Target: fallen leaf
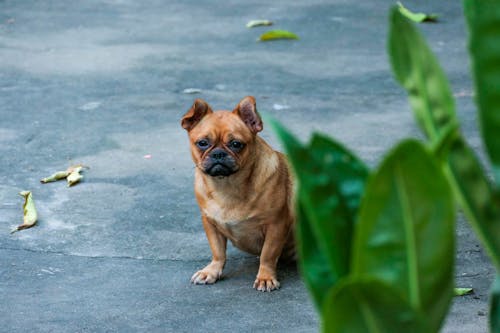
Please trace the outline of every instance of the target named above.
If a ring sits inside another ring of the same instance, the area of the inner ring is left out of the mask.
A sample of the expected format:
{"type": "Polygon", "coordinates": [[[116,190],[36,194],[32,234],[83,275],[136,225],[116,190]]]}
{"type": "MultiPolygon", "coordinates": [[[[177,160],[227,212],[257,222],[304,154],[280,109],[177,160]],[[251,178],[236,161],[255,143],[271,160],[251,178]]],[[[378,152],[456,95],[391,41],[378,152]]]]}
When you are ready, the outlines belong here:
{"type": "Polygon", "coordinates": [[[273,25],[273,22],[269,20],[250,20],[246,25],[247,28],[250,28],[262,26],[269,26],[273,25]]]}
{"type": "Polygon", "coordinates": [[[427,22],[437,22],[438,16],[437,14],[414,13],[405,7],[403,5],[401,2],[398,2],[399,9],[400,13],[409,19],[413,21],[418,23],[427,22]]]}
{"type": "Polygon", "coordinates": [[[23,191],[19,193],[24,199],[23,210],[23,223],[11,231],[11,234],[21,230],[29,228],[35,225],[37,221],[37,213],[32,194],[30,191],[23,191]]]}
{"type": "Polygon", "coordinates": [[[201,89],[195,88],[187,88],[183,90],[183,93],[186,94],[194,94],[201,93],[202,91],[201,89]]]}
{"type": "Polygon", "coordinates": [[[79,165],[75,165],[68,167],[68,169],[64,171],[60,171],[56,172],[50,176],[42,179],[39,181],[42,183],[46,183],[53,182],[67,178],[72,173],[76,171],[79,173],[82,169],[86,167],[81,164],[77,164],[79,165]]]}
{"type": "Polygon", "coordinates": [[[46,183],[53,182],[64,179],[65,178],[69,175],[69,172],[67,171],[58,171],[50,176],[42,179],[39,181],[42,183],[46,183]]]}
{"type": "Polygon", "coordinates": [[[463,296],[469,294],[471,294],[473,292],[473,288],[454,288],[454,295],[457,296],[463,296]]]}
{"type": "Polygon", "coordinates": [[[272,30],[270,31],[265,32],[267,33],[262,34],[258,40],[259,41],[270,41],[280,39],[299,39],[299,37],[295,34],[289,31],[283,30],[272,30]]]}
{"type": "Polygon", "coordinates": [[[67,181],[68,187],[70,187],[78,183],[84,177],[79,173],[83,170],[83,166],[77,166],[73,168],[69,174],[66,179],[67,181]]]}

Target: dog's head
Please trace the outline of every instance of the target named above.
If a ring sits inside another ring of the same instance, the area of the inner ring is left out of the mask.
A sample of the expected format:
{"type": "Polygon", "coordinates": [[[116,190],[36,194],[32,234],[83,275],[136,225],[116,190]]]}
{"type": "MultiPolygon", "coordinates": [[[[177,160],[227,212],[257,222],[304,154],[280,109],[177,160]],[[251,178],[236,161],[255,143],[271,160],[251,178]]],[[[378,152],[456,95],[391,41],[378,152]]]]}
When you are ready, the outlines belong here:
{"type": "Polygon", "coordinates": [[[193,105],[183,117],[181,123],[182,127],[187,130],[190,139],[192,156],[197,167],[207,175],[215,177],[226,177],[235,173],[245,166],[251,163],[255,157],[254,155],[255,135],[263,129],[263,123],[257,111],[254,97],[248,96],[243,98],[233,111],[221,111],[213,112],[210,106],[203,99],[196,99],[193,105]]]}

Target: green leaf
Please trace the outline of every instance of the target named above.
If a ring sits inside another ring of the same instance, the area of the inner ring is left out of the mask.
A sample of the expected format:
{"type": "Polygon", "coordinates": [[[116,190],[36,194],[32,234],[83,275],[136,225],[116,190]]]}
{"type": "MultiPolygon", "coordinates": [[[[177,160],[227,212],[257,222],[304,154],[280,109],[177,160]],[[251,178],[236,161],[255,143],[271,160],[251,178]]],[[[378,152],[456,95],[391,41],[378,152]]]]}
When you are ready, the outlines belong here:
{"type": "Polygon", "coordinates": [[[447,79],[439,65],[436,58],[412,23],[403,16],[398,8],[394,7],[391,11],[388,49],[394,74],[399,83],[408,91],[410,103],[420,126],[426,135],[434,143],[438,142],[446,133],[447,128],[457,123],[454,107],[454,103],[447,79]]]}
{"type": "Polygon", "coordinates": [[[500,270],[500,205],[495,198],[495,192],[491,187],[477,158],[468,146],[457,129],[458,125],[454,109],[453,99],[446,79],[434,56],[427,46],[425,41],[412,24],[401,15],[398,10],[393,8],[391,14],[391,21],[389,50],[392,66],[397,79],[407,90],[409,94],[410,103],[425,134],[431,139],[431,143],[436,149],[436,155],[445,160],[444,169],[452,186],[456,199],[465,212],[472,226],[483,242],[496,267],[500,270]]]}
{"type": "Polygon", "coordinates": [[[399,9],[400,13],[409,19],[417,23],[428,22],[437,22],[438,17],[439,16],[435,14],[415,13],[404,7],[402,3],[398,2],[399,9]]]}
{"type": "Polygon", "coordinates": [[[398,145],[384,160],[379,168],[368,183],[358,219],[354,240],[352,271],[353,276],[372,276],[399,289],[412,308],[424,314],[432,331],[437,331],[448,309],[453,291],[454,237],[454,207],[452,194],[446,179],[439,165],[422,144],[414,140],[407,140],[398,145]]]}
{"type": "Polygon", "coordinates": [[[490,331],[493,333],[500,333],[500,276],[497,270],[497,274],[494,282],[492,291],[491,295],[490,312],[490,331]]]}
{"type": "Polygon", "coordinates": [[[461,136],[457,135],[453,141],[449,146],[449,150],[446,162],[443,167],[446,174],[451,185],[456,199],[462,208],[470,223],[477,235],[478,235],[497,269],[500,270],[500,209],[498,204],[495,204],[495,195],[487,178],[477,158],[474,153],[461,136]]]}
{"type": "Polygon", "coordinates": [[[318,309],[322,305],[326,290],[334,284],[342,277],[349,273],[350,255],[353,227],[368,171],[367,167],[351,153],[341,145],[322,135],[315,134],[309,146],[305,147],[292,135],[274,120],[268,120],[282,142],[295,173],[298,184],[298,191],[297,195],[300,211],[297,229],[297,235],[299,246],[300,264],[313,295],[318,309]]]}
{"type": "Polygon", "coordinates": [[[268,20],[250,20],[246,25],[247,28],[250,28],[262,26],[269,26],[273,25],[273,22],[268,20]]]}
{"type": "Polygon", "coordinates": [[[378,280],[364,277],[355,279],[349,278],[343,280],[329,292],[322,315],[323,321],[323,332],[334,333],[338,332],[361,333],[409,332],[430,332],[423,329],[425,325],[418,312],[413,309],[394,287],[378,280]]]}
{"type": "Polygon", "coordinates": [[[500,187],[500,59],[500,3],[496,1],[466,0],[464,2],[465,12],[469,28],[469,49],[472,61],[472,68],[475,80],[476,99],[479,109],[479,117],[482,134],[488,154],[493,166],[497,189],[500,187]]]}
{"type": "MultiPolygon", "coordinates": [[[[310,144],[308,150],[314,157],[331,179],[331,187],[337,192],[333,194],[339,197],[342,205],[347,208],[348,214],[347,218],[350,220],[350,224],[354,224],[361,203],[361,199],[369,173],[367,166],[355,155],[340,143],[322,134],[314,133],[310,144]]],[[[316,191],[312,190],[311,195],[315,195],[316,191]]]]}
{"type": "Polygon", "coordinates": [[[465,296],[463,295],[471,294],[473,292],[473,288],[463,288],[457,287],[455,288],[454,289],[454,296],[465,296]]]}
{"type": "Polygon", "coordinates": [[[298,40],[299,38],[297,35],[289,31],[283,30],[271,30],[261,35],[258,41],[269,41],[281,39],[294,39],[298,40]]]}
{"type": "Polygon", "coordinates": [[[318,309],[320,309],[326,296],[326,291],[330,289],[339,278],[337,273],[332,271],[325,253],[319,247],[310,223],[305,214],[302,206],[299,201],[297,204],[297,220],[296,231],[297,245],[299,257],[299,266],[300,272],[305,281],[308,288],[318,309]]]}

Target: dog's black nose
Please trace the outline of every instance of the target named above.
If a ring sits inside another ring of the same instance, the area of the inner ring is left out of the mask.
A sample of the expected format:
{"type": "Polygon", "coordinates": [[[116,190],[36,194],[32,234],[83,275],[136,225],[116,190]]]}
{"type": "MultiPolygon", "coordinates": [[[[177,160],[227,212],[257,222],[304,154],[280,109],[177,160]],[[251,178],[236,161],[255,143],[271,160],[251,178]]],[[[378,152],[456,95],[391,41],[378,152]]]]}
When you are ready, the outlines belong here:
{"type": "Polygon", "coordinates": [[[218,161],[222,160],[227,157],[227,152],[224,150],[220,148],[216,148],[210,153],[210,157],[214,160],[218,161]]]}

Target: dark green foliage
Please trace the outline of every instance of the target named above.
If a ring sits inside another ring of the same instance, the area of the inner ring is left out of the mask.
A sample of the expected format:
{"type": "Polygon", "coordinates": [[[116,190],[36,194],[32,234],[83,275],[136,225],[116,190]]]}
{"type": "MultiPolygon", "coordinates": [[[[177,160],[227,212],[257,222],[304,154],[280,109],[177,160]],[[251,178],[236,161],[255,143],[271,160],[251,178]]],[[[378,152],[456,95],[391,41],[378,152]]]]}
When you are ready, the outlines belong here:
{"type": "MultiPolygon", "coordinates": [[[[410,103],[417,119],[422,129],[434,146],[441,146],[437,156],[444,160],[443,167],[453,188],[456,199],[467,215],[469,221],[483,241],[497,267],[500,268],[500,216],[498,208],[494,203],[494,193],[478,160],[459,132],[455,113],[453,100],[447,79],[425,41],[412,24],[400,14],[398,10],[393,9],[391,13],[391,27],[389,35],[389,50],[393,70],[397,79],[408,92],[410,103]]],[[[500,137],[500,128],[497,133],[500,137]]]]}
{"type": "Polygon", "coordinates": [[[352,277],[373,276],[398,291],[413,310],[424,316],[431,332],[439,328],[448,309],[453,292],[454,238],[454,209],[453,198],[446,179],[438,163],[422,144],[414,140],[408,140],[402,142],[388,155],[367,185],[365,197],[360,209],[359,219],[356,229],[352,261],[352,277]]]}
{"type": "Polygon", "coordinates": [[[429,332],[424,330],[426,321],[416,312],[393,286],[372,278],[357,277],[344,280],[337,285],[330,292],[322,314],[323,320],[323,332],[365,333],[370,332],[384,333],[389,332],[403,332],[407,333],[418,332],[429,332]]]}
{"type": "Polygon", "coordinates": [[[469,46],[472,62],[472,71],[474,75],[476,88],[476,100],[478,105],[480,125],[485,145],[491,161],[496,181],[497,189],[500,184],[500,3],[496,1],[472,0],[464,0],[465,12],[469,29],[469,46]]]}
{"type": "Polygon", "coordinates": [[[297,199],[299,210],[297,231],[301,268],[318,308],[321,308],[327,290],[341,278],[349,273],[351,241],[354,223],[368,173],[367,167],[343,146],[322,135],[314,135],[309,145],[304,146],[292,135],[276,122],[271,120],[269,121],[284,144],[290,161],[295,172],[299,184],[297,199]]]}
{"type": "MultiPolygon", "coordinates": [[[[308,145],[303,145],[276,122],[272,124],[285,147],[298,182],[297,205],[298,222],[297,231],[301,271],[321,313],[323,331],[328,332],[437,332],[443,323],[453,295],[454,231],[455,207],[453,197],[463,210],[488,251],[496,267],[500,270],[500,195],[497,187],[491,184],[478,159],[461,134],[452,96],[447,79],[423,37],[397,6],[391,9],[388,50],[395,77],[408,92],[409,100],[418,123],[428,139],[426,144],[413,140],[405,140],[385,156],[379,167],[371,174],[365,165],[342,145],[316,133],[308,145]]],[[[477,90],[482,132],[498,185],[500,179],[500,2],[475,0],[464,0],[471,36],[471,52],[477,90]]],[[[492,332],[500,332],[500,278],[498,274],[492,293],[490,318],[492,332]]]]}

